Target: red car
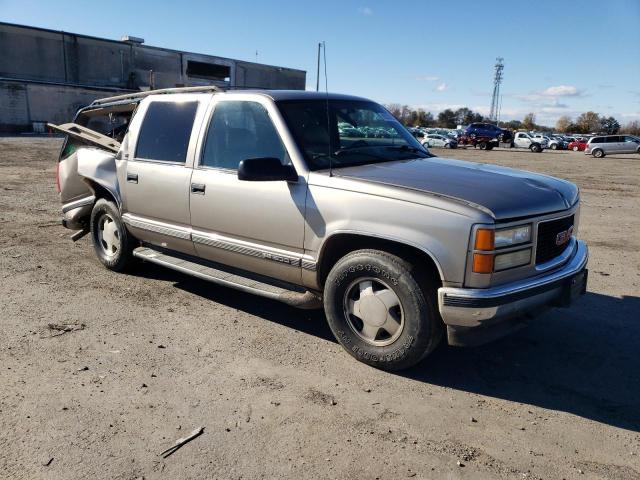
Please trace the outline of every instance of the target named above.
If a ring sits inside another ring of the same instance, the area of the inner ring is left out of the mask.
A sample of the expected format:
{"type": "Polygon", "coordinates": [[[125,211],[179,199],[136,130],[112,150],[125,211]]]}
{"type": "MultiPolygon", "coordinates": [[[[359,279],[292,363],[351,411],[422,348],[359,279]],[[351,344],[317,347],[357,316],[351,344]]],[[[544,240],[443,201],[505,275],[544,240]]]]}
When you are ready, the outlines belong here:
{"type": "Polygon", "coordinates": [[[570,150],[577,151],[584,151],[586,148],[587,144],[587,140],[580,139],[582,140],[579,140],[573,141],[569,143],[567,148],[570,150]]]}

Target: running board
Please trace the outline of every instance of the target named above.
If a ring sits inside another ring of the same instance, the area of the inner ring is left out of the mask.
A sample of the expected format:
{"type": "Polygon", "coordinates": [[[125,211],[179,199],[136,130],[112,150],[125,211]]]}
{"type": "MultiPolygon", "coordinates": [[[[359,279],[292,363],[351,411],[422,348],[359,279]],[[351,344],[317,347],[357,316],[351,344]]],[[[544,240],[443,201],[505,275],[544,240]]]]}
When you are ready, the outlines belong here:
{"type": "Polygon", "coordinates": [[[266,283],[222,270],[176,256],[145,246],[141,246],[133,250],[134,257],[153,263],[214,283],[264,297],[276,300],[301,309],[313,309],[322,307],[322,300],[315,294],[308,291],[297,291],[266,283]]]}

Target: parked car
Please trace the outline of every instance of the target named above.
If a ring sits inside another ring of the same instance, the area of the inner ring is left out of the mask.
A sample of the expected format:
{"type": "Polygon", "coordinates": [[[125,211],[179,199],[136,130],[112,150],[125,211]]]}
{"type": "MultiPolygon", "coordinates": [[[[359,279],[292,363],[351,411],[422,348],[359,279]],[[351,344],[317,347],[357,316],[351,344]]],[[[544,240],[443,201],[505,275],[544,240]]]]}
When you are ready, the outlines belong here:
{"type": "Polygon", "coordinates": [[[580,140],[575,140],[571,141],[568,145],[568,149],[575,151],[584,151],[587,145],[587,141],[582,139],[580,140]]]}
{"type": "Polygon", "coordinates": [[[212,86],[136,93],[100,100],[78,111],[74,123],[52,127],[68,134],[59,158],[57,175],[65,227],[76,230],[74,240],[88,233],[99,261],[109,270],[124,271],[136,258],[222,285],[305,308],[324,307],[332,333],[349,354],[370,365],[391,370],[408,368],[430,353],[443,338],[453,345],[477,344],[503,334],[521,321],[551,306],[567,306],[586,290],[588,247],[576,238],[580,203],[578,188],[572,183],[544,175],[495,166],[440,158],[431,155],[384,107],[363,98],[304,91],[221,91],[212,86]],[[96,132],[85,127],[93,120],[120,115],[127,130],[121,143],[106,128],[96,132]],[[363,126],[394,132],[386,138],[366,138],[363,126]],[[338,119],[344,120],[352,127],[337,128],[338,119]]]}
{"type": "Polygon", "coordinates": [[[544,138],[536,138],[532,137],[529,133],[525,132],[517,132],[514,137],[513,146],[517,148],[526,148],[530,149],[533,153],[539,153],[543,151],[547,146],[547,140],[544,138]]]}
{"type": "Polygon", "coordinates": [[[422,144],[427,147],[457,148],[458,142],[454,139],[450,137],[442,135],[436,134],[427,134],[424,139],[422,144]]]}
{"type": "Polygon", "coordinates": [[[567,144],[563,139],[553,135],[548,134],[534,133],[532,136],[533,140],[542,143],[546,143],[546,148],[549,148],[553,150],[565,149],[567,148],[567,144]]]}
{"type": "Polygon", "coordinates": [[[488,123],[471,123],[465,130],[465,135],[470,138],[480,137],[484,137],[497,140],[499,142],[506,142],[511,140],[512,136],[511,132],[500,128],[495,125],[488,123]]]}
{"type": "Polygon", "coordinates": [[[608,135],[606,136],[595,136],[590,138],[584,151],[586,154],[590,154],[597,158],[602,158],[609,154],[619,154],[640,153],[640,138],[630,135],[608,135]]]}

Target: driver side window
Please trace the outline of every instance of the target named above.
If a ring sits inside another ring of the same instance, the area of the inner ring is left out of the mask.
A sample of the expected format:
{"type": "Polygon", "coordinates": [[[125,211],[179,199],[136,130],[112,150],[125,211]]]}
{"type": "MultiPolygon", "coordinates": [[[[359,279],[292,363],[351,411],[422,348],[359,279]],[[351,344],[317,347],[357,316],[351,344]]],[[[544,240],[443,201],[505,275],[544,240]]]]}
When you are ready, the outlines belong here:
{"type": "Polygon", "coordinates": [[[231,170],[237,170],[240,161],[252,158],[277,158],[284,164],[289,164],[290,160],[275,128],[265,108],[257,102],[239,101],[223,101],[216,104],[205,141],[204,149],[201,161],[201,166],[231,170]]]}

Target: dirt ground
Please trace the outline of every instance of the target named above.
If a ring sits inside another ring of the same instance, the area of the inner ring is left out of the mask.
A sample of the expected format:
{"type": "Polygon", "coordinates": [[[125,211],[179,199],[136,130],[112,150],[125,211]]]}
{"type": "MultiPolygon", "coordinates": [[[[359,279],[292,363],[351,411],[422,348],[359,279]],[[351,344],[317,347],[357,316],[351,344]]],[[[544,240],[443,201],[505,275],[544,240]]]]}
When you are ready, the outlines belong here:
{"type": "Polygon", "coordinates": [[[473,350],[443,346],[419,365],[399,375],[378,371],[355,361],[334,341],[321,312],[302,311],[145,264],[130,274],[116,274],[103,269],[95,258],[88,237],[74,244],[59,223],[60,207],[54,187],[55,158],[60,145],[58,139],[0,138],[0,479],[206,479],[301,478],[378,479],[420,478],[443,479],[639,479],[640,471],[640,160],[639,156],[610,156],[600,161],[575,152],[532,153],[515,151],[441,150],[442,155],[501,164],[551,174],[578,183],[583,201],[579,235],[589,243],[591,255],[588,292],[573,309],[553,311],[510,337],[473,350]],[[165,460],[158,454],[201,425],[205,433],[165,460]],[[48,324],[77,324],[79,329],[67,332],[49,329],[48,324]]]}

